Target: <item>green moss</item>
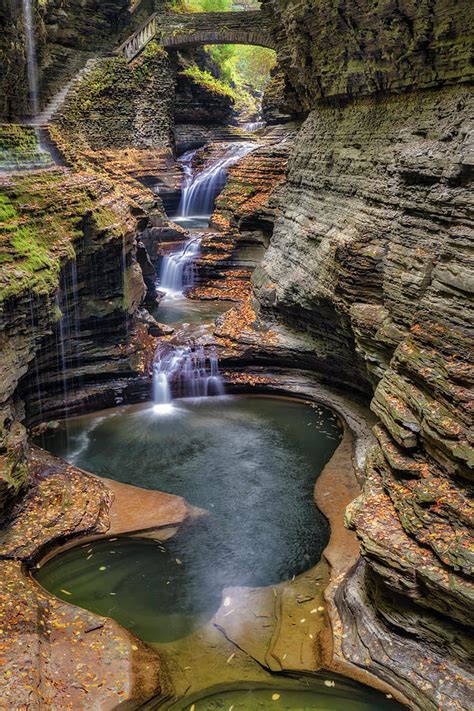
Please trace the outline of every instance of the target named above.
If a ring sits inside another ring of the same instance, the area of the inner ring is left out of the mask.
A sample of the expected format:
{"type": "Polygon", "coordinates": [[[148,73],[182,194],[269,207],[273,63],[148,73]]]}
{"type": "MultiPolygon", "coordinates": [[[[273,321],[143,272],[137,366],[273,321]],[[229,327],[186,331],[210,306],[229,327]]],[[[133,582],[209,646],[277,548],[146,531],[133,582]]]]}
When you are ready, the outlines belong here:
{"type": "Polygon", "coordinates": [[[0,302],[26,289],[39,293],[50,293],[57,288],[61,266],[64,261],[75,257],[74,242],[84,236],[83,227],[84,219],[87,215],[93,230],[98,234],[106,233],[107,239],[111,237],[122,238],[123,228],[120,217],[109,207],[98,204],[97,183],[90,180],[91,176],[65,174],[59,170],[19,175],[0,192],[0,263],[2,267],[0,286],[0,302]]]}
{"type": "Polygon", "coordinates": [[[180,72],[180,74],[189,78],[197,84],[211,92],[220,96],[224,96],[229,98],[234,102],[238,100],[238,94],[232,88],[222,81],[212,76],[209,72],[201,70],[197,65],[193,64],[180,72]]]}
{"type": "Polygon", "coordinates": [[[146,60],[151,58],[160,57],[166,57],[167,53],[165,49],[160,45],[158,41],[152,40],[147,44],[145,48],[141,54],[142,59],[146,60]]]}
{"type": "Polygon", "coordinates": [[[103,58],[97,61],[68,95],[57,121],[57,129],[62,137],[61,148],[67,159],[76,164],[81,160],[80,155],[90,149],[97,150],[133,146],[168,145],[170,140],[171,113],[173,100],[173,77],[169,57],[157,42],[150,42],[142,54],[129,64],[123,57],[103,58]],[[142,115],[139,131],[136,124],[137,115],[142,115]],[[64,147],[63,142],[69,144],[71,151],[64,147]]]}
{"type": "Polygon", "coordinates": [[[15,124],[4,124],[0,126],[0,169],[7,170],[16,170],[20,169],[45,167],[51,164],[51,159],[48,153],[42,150],[39,140],[39,135],[36,128],[29,126],[23,126],[15,124]]]}
{"type": "Polygon", "coordinates": [[[33,289],[40,292],[52,288],[56,282],[60,266],[58,260],[52,255],[49,236],[43,231],[35,229],[32,225],[25,223],[24,218],[17,210],[13,202],[8,196],[0,194],[0,263],[2,267],[3,277],[0,287],[0,302],[30,284],[33,289]]]}
{"type": "Polygon", "coordinates": [[[31,150],[37,147],[38,143],[36,133],[33,127],[29,126],[24,126],[17,124],[4,124],[0,126],[0,150],[11,150],[20,151],[31,150]]]}

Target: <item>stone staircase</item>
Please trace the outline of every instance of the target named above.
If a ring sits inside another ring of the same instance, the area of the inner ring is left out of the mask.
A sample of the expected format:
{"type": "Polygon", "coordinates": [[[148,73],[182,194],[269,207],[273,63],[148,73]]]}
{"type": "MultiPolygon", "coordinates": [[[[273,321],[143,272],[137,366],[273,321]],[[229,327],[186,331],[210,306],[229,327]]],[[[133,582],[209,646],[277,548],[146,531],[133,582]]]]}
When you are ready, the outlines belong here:
{"type": "Polygon", "coordinates": [[[87,75],[96,65],[101,57],[94,57],[89,59],[83,67],[53,96],[43,110],[29,122],[30,125],[43,128],[50,124],[52,120],[59,110],[71,89],[81,81],[83,77],[87,75]]]}

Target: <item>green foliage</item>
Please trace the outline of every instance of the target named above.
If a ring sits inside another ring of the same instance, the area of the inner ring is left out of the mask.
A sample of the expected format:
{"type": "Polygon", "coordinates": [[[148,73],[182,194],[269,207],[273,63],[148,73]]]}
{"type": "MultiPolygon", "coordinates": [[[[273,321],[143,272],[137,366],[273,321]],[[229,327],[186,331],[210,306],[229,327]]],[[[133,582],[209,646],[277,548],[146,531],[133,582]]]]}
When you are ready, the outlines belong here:
{"type": "Polygon", "coordinates": [[[183,0],[182,5],[184,6],[184,10],[188,12],[225,12],[231,10],[232,0],[183,0]]]}
{"type": "Polygon", "coordinates": [[[273,50],[261,47],[244,45],[227,45],[211,45],[204,47],[219,68],[219,79],[231,88],[236,96],[236,109],[255,112],[258,108],[257,96],[262,94],[270,76],[270,72],[276,62],[276,54],[273,50]]]}
{"type": "MultiPolygon", "coordinates": [[[[257,107],[256,95],[261,94],[269,78],[270,72],[276,63],[276,53],[272,50],[260,46],[230,45],[212,45],[204,47],[219,69],[219,81],[227,86],[229,90],[233,92],[237,109],[255,111],[257,107]]],[[[255,0],[173,0],[173,10],[180,12],[227,12],[244,9],[251,10],[260,8],[260,2],[255,0]]],[[[187,74],[197,81],[197,77],[187,74]]],[[[199,83],[203,84],[202,76],[199,83]]]]}
{"type": "Polygon", "coordinates": [[[195,63],[185,68],[180,74],[191,79],[196,83],[210,91],[216,94],[228,97],[234,101],[234,102],[238,100],[238,94],[233,88],[223,81],[214,77],[213,75],[206,71],[201,70],[195,63]]]}
{"type": "Polygon", "coordinates": [[[261,47],[246,45],[218,45],[216,46],[206,46],[206,49],[220,68],[223,80],[231,82],[237,87],[262,92],[269,78],[270,71],[276,65],[276,54],[273,50],[261,47]]]}

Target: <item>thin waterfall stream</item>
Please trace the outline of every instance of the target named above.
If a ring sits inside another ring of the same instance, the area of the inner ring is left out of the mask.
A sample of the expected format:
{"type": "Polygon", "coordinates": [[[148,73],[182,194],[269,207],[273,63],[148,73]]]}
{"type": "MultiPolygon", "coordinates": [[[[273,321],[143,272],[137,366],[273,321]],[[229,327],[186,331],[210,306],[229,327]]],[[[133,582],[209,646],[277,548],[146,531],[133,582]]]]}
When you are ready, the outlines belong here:
{"type": "Polygon", "coordinates": [[[37,115],[39,111],[38,84],[38,78],[35,29],[31,0],[22,0],[24,25],[25,31],[28,81],[30,103],[33,116],[37,115]]]}

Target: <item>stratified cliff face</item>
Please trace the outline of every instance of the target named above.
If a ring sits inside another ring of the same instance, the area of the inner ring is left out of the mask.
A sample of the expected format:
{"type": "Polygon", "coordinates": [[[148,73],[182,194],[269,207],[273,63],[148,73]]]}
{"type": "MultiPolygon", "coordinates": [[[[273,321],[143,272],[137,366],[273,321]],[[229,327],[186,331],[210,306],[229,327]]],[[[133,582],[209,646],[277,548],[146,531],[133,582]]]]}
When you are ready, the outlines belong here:
{"type": "Polygon", "coordinates": [[[472,651],[468,641],[474,606],[472,543],[472,384],[474,380],[472,342],[472,227],[469,216],[469,186],[472,162],[469,128],[474,103],[464,84],[469,75],[467,31],[472,19],[467,7],[443,2],[360,5],[305,2],[278,3],[267,0],[263,6],[273,14],[280,50],[279,57],[303,105],[312,109],[294,145],[271,246],[253,280],[262,318],[280,321],[312,336],[321,378],[373,395],[371,405],[380,422],[375,430],[378,443],[368,456],[364,492],[350,508],[348,519],[360,538],[364,562],[340,589],[338,602],[345,629],[340,648],[347,659],[401,688],[419,709],[467,709],[472,651]]]}
{"type": "Polygon", "coordinates": [[[146,291],[141,269],[137,261],[136,230],[140,208],[103,176],[89,172],[74,173],[54,170],[4,178],[0,198],[0,219],[2,226],[2,260],[0,342],[2,346],[0,389],[0,516],[27,479],[26,440],[24,402],[27,401],[27,424],[36,424],[88,405],[113,404],[124,386],[119,377],[132,377],[141,367],[140,328],[136,316],[146,291]],[[135,345],[127,348],[132,332],[136,332],[135,345]]]}
{"type": "Polygon", "coordinates": [[[172,118],[174,87],[174,73],[167,52],[152,41],[140,56],[132,64],[120,57],[97,58],[90,61],[69,91],[55,118],[56,124],[69,143],[73,144],[77,152],[89,149],[98,150],[108,148],[120,149],[125,147],[150,148],[169,146],[172,140],[172,118]]]}
{"type": "Polygon", "coordinates": [[[336,3],[330,0],[261,0],[262,9],[269,17],[278,46],[278,60],[298,94],[303,108],[309,110],[321,99],[343,102],[358,97],[410,90],[414,87],[436,88],[444,84],[467,82],[474,75],[471,60],[473,20],[471,3],[467,0],[460,0],[454,3],[449,0],[406,0],[397,3],[392,0],[368,0],[363,3],[345,0],[336,3]]]}

